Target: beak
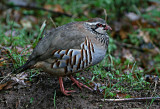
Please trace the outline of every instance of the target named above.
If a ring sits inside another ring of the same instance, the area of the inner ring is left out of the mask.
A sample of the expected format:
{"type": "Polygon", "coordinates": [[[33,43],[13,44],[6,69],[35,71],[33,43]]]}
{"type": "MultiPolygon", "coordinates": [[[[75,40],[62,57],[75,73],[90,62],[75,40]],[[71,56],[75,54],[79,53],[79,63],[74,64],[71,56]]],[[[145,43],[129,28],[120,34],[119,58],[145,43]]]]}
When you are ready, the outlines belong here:
{"type": "Polygon", "coordinates": [[[112,28],[110,26],[106,25],[107,26],[103,29],[108,30],[112,30],[112,28]]]}

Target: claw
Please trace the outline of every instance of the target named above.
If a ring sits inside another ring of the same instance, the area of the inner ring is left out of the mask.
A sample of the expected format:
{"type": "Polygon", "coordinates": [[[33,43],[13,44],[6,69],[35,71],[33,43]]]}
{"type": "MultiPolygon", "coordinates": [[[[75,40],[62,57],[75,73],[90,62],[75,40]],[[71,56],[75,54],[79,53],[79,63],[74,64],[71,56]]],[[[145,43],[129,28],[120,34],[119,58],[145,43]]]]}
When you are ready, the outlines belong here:
{"type": "MultiPolygon", "coordinates": [[[[59,77],[60,89],[63,94],[67,96],[72,95],[69,93],[76,92],[75,90],[71,90],[69,91],[64,89],[64,87],[62,77],[59,77]]],[[[92,91],[94,91],[92,89],[85,85],[81,83],[74,78],[73,78],[71,74],[69,77],[73,82],[72,86],[73,85],[76,84],[81,90],[83,86],[84,87],[92,91]]]]}
{"type": "Polygon", "coordinates": [[[72,95],[68,93],[77,92],[75,90],[71,90],[69,91],[64,89],[64,87],[62,77],[59,77],[60,89],[63,94],[67,96],[72,95]]]}
{"type": "Polygon", "coordinates": [[[94,91],[92,89],[85,85],[81,83],[74,78],[73,78],[71,74],[69,77],[73,82],[72,86],[73,85],[76,84],[81,90],[82,88],[82,86],[92,91],[94,91]]]}

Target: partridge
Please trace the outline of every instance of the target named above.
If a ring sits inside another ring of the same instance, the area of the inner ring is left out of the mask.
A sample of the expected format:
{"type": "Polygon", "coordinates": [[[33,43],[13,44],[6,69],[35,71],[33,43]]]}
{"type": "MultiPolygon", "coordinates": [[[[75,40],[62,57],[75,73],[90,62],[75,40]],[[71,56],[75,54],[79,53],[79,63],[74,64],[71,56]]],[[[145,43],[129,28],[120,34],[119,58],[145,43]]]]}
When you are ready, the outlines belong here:
{"type": "Polygon", "coordinates": [[[62,77],[67,76],[81,89],[82,86],[89,89],[89,90],[93,90],[92,89],[73,78],[72,75],[98,63],[102,61],[106,53],[108,46],[109,41],[109,37],[107,33],[106,34],[106,30],[111,30],[111,28],[103,19],[99,18],[94,18],[87,21],[76,22],[72,22],[56,28],[51,30],[46,33],[44,39],[43,37],[34,49],[27,62],[16,70],[23,71],[30,68],[40,68],[44,71],[50,74],[59,78],[60,88],[61,92],[65,95],[69,96],[71,92],[75,92],[74,90],[70,90],[70,91],[64,89],[62,77]]]}

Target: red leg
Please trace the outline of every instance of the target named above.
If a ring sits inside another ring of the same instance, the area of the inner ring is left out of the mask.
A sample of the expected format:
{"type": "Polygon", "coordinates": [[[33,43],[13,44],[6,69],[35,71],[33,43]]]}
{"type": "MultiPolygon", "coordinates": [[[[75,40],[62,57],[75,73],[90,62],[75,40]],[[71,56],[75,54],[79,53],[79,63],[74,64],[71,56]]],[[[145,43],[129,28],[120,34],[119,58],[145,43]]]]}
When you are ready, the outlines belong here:
{"type": "Polygon", "coordinates": [[[74,78],[72,76],[71,74],[69,77],[74,83],[75,84],[81,89],[82,89],[81,85],[82,86],[92,91],[94,91],[92,89],[85,85],[81,83],[74,78]]]}
{"type": "Polygon", "coordinates": [[[70,90],[70,91],[64,89],[64,87],[62,77],[59,77],[59,79],[60,89],[63,94],[67,96],[71,95],[67,93],[76,92],[74,90],[70,90]]]}

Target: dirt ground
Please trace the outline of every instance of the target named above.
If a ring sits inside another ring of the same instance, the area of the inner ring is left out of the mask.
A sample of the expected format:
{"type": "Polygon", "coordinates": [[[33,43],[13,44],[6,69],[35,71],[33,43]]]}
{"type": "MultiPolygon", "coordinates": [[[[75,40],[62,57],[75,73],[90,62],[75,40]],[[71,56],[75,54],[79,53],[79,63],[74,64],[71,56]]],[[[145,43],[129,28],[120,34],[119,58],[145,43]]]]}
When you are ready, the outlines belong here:
{"type": "MultiPolygon", "coordinates": [[[[5,90],[1,90],[0,93],[0,109],[54,109],[54,102],[55,100],[56,108],[59,109],[127,109],[132,108],[145,109],[149,107],[149,109],[160,109],[160,103],[158,102],[154,102],[150,107],[150,102],[123,102],[119,103],[113,102],[104,102],[100,100],[103,98],[103,95],[97,92],[92,92],[87,89],[83,89],[82,91],[74,85],[70,85],[73,83],[67,78],[64,78],[64,85],[66,89],[68,89],[67,88],[76,90],[76,92],[71,94],[71,96],[66,96],[61,93],[59,86],[58,79],[51,76],[42,72],[42,73],[37,76],[33,77],[31,82],[29,82],[29,85],[25,86],[21,84],[15,84],[11,89],[5,90]],[[54,96],[56,90],[56,96],[54,101],[54,96]]],[[[143,94],[143,90],[140,92],[136,92],[132,93],[135,95],[136,94],[140,96],[146,95],[147,94],[143,94]]],[[[82,76],[86,78],[90,79],[87,73],[81,73],[82,76]]],[[[159,88],[160,90],[160,87],[156,87],[159,88]]]]}

